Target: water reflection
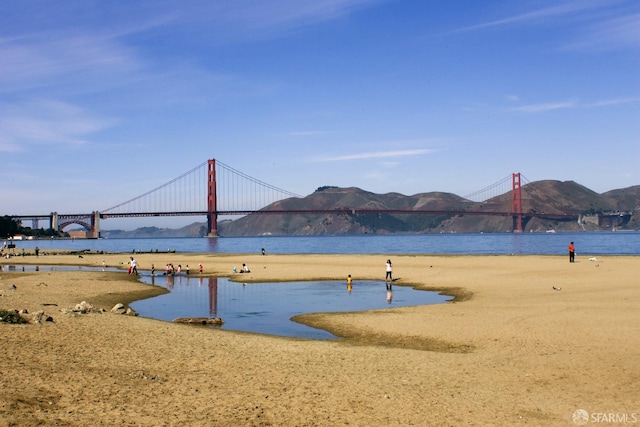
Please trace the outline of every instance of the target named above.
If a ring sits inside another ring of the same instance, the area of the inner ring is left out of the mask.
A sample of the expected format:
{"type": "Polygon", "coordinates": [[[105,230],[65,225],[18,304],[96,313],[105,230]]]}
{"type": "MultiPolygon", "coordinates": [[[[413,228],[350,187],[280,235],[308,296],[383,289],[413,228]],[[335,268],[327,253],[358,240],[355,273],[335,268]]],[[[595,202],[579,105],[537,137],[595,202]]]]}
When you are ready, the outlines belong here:
{"type": "Polygon", "coordinates": [[[293,322],[291,318],[299,314],[318,312],[350,312],[403,306],[432,304],[446,301],[451,298],[433,292],[417,291],[405,286],[396,286],[392,289],[381,281],[347,281],[347,293],[342,281],[330,281],[273,283],[235,283],[226,278],[204,277],[180,275],[156,276],[143,276],[141,280],[170,289],[170,293],[133,303],[132,307],[143,316],[169,321],[182,317],[221,317],[224,321],[223,329],[253,332],[275,335],[320,339],[335,338],[331,333],[293,322]]]}
{"type": "MultiPolygon", "coordinates": [[[[184,272],[176,275],[153,274],[149,271],[140,271],[140,280],[145,283],[163,287],[171,291],[166,294],[132,303],[132,308],[145,317],[168,321],[181,317],[221,317],[224,321],[223,329],[314,339],[331,339],[336,337],[326,331],[313,328],[291,321],[292,317],[300,314],[319,312],[351,312],[405,306],[442,303],[452,298],[434,292],[418,291],[406,286],[389,286],[382,281],[362,280],[347,280],[346,293],[344,281],[327,281],[272,283],[244,283],[232,282],[227,278],[205,277],[198,274],[188,275],[184,272]]],[[[0,271],[117,271],[126,276],[126,271],[110,267],[62,266],[21,266],[0,264],[0,271]]]]}

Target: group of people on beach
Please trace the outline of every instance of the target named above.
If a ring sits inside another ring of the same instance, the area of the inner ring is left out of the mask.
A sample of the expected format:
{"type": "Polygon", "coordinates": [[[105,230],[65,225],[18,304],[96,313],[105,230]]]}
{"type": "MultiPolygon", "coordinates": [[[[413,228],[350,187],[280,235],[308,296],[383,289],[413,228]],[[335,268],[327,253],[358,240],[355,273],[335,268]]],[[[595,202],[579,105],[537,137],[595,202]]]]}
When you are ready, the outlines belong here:
{"type": "MultiPolygon", "coordinates": [[[[190,268],[188,264],[185,265],[184,270],[180,263],[176,268],[173,263],[167,263],[164,270],[163,275],[168,276],[182,275],[183,271],[186,275],[190,275],[190,268]]],[[[202,274],[203,272],[203,263],[198,264],[199,273],[202,274]]],[[[156,265],[152,264],[151,269],[152,276],[156,275],[155,274],[155,266],[156,265]]]]}
{"type": "MultiPolygon", "coordinates": [[[[172,263],[167,263],[165,266],[164,275],[178,275],[182,273],[184,271],[180,263],[176,268],[172,263]]],[[[184,272],[188,275],[190,274],[190,269],[187,263],[185,266],[184,272]]],[[[152,275],[154,272],[155,268],[153,264],[152,265],[152,275]]]]}
{"type": "MultiPolygon", "coordinates": [[[[190,275],[190,268],[188,264],[183,268],[181,264],[176,267],[171,263],[167,263],[164,270],[163,275],[170,276],[180,275],[184,272],[186,275],[190,275]]],[[[128,274],[139,274],[137,269],[138,265],[134,257],[130,257],[128,272],[128,274]]],[[[151,266],[151,275],[154,276],[156,275],[156,269],[154,263],[151,266]]],[[[203,272],[203,263],[198,264],[199,273],[202,274],[203,272]]],[[[104,271],[106,268],[106,264],[104,260],[102,262],[102,270],[104,271]]]]}

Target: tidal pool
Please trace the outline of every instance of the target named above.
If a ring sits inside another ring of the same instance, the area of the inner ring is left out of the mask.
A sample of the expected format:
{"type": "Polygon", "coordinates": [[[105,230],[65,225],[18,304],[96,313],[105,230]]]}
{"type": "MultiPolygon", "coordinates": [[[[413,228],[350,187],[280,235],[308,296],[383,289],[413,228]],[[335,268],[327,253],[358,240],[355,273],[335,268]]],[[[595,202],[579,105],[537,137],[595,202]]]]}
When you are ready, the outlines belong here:
{"type": "MultiPolygon", "coordinates": [[[[170,293],[132,303],[131,307],[143,317],[169,321],[182,317],[223,318],[224,324],[218,328],[223,329],[311,339],[335,339],[334,335],[326,331],[292,321],[292,317],[300,314],[324,312],[347,312],[441,303],[451,300],[453,296],[443,295],[436,292],[416,290],[409,286],[393,285],[392,291],[388,291],[384,281],[354,280],[351,290],[347,289],[346,281],[308,281],[268,283],[238,283],[225,278],[191,276],[183,274],[174,276],[155,275],[143,270],[140,274],[140,280],[145,283],[165,287],[170,293]]],[[[0,271],[101,271],[101,267],[42,265],[0,265],[0,271]]],[[[117,271],[128,274],[121,269],[107,267],[104,271],[117,271]]]]}
{"type": "Polygon", "coordinates": [[[387,290],[384,281],[354,280],[351,292],[347,288],[346,281],[313,281],[266,283],[240,283],[224,278],[189,276],[157,276],[141,275],[141,281],[168,288],[170,293],[132,303],[131,307],[144,317],[170,321],[180,317],[221,317],[224,321],[223,329],[293,337],[317,339],[332,339],[336,337],[327,331],[310,327],[290,320],[293,316],[306,313],[325,312],[346,312],[441,303],[454,298],[436,292],[415,290],[408,286],[393,285],[392,291],[387,290]]]}

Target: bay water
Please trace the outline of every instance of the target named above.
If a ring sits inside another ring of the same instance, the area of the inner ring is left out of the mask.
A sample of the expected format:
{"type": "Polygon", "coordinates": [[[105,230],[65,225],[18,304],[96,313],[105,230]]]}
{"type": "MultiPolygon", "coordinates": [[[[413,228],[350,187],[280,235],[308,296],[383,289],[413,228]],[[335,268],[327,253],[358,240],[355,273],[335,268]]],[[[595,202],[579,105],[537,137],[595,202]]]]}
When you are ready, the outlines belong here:
{"type": "Polygon", "coordinates": [[[640,255],[640,232],[561,232],[555,233],[500,233],[393,235],[321,236],[289,236],[283,237],[269,236],[247,237],[183,238],[133,239],[51,240],[14,241],[18,254],[21,248],[32,249],[37,246],[41,249],[93,250],[123,253],[157,251],[161,252],[172,251],[186,253],[259,253],[263,247],[268,253],[281,254],[446,254],[493,255],[551,255],[566,254],[569,242],[574,241],[577,255],[640,255]]]}

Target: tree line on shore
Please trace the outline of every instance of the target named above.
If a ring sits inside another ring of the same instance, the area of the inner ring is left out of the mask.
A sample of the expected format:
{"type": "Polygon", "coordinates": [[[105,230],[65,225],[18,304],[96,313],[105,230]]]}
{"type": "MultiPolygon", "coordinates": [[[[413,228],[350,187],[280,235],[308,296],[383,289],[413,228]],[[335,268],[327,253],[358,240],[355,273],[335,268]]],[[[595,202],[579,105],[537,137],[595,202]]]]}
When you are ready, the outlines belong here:
{"type": "Polygon", "coordinates": [[[0,237],[5,238],[9,238],[13,236],[20,235],[39,237],[65,237],[66,233],[57,231],[51,228],[47,229],[42,228],[38,229],[33,229],[30,227],[23,227],[20,222],[7,215],[0,217],[0,237]]]}

